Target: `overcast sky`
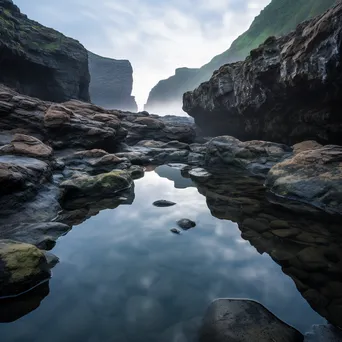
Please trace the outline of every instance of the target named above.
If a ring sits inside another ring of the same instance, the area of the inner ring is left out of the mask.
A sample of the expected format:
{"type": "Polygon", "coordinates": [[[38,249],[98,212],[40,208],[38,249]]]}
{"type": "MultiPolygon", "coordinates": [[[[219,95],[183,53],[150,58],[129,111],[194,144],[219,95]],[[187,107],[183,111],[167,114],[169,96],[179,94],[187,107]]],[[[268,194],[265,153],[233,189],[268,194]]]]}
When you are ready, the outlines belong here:
{"type": "Polygon", "coordinates": [[[88,50],[103,56],[119,59],[130,59],[134,70],[134,84],[133,93],[136,97],[140,110],[146,101],[150,90],[158,81],[173,75],[176,68],[184,66],[191,67],[199,67],[211,60],[211,58],[227,49],[235,38],[247,29],[256,15],[268,4],[271,0],[13,0],[25,14],[46,26],[52,27],[80,41],[88,50]]]}

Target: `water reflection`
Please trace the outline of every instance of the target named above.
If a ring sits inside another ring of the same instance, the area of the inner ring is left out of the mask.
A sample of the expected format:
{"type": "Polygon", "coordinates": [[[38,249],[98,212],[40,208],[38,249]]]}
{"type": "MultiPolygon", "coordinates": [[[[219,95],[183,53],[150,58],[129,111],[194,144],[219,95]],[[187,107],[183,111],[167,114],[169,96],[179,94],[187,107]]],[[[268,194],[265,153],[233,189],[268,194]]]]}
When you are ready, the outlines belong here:
{"type": "Polygon", "coordinates": [[[21,301],[23,310],[13,309],[16,315],[3,316],[2,321],[11,321],[24,315],[13,323],[0,325],[2,341],[52,341],[123,341],[196,341],[196,333],[205,309],[211,300],[219,297],[252,298],[261,302],[283,320],[304,332],[309,330],[312,324],[325,322],[307,303],[323,316],[338,324],[341,316],[339,306],[341,273],[339,236],[333,232],[339,227],[334,223],[321,223],[316,219],[300,218],[268,204],[261,181],[239,174],[217,174],[205,183],[197,181],[191,182],[192,187],[186,187],[181,172],[164,166],[146,174],[143,179],[136,181],[134,202],[129,206],[119,206],[114,210],[104,210],[113,206],[104,203],[86,208],[86,214],[63,216],[71,224],[81,223],[59,240],[53,252],[60,257],[60,263],[54,270],[50,285],[50,295],[41,301],[28,296],[21,301]],[[169,231],[181,217],[196,221],[197,227],[178,236],[169,231]],[[151,203],[160,199],[175,201],[177,205],[170,208],[156,208],[151,203]],[[306,300],[298,292],[292,278],[306,300]]]}

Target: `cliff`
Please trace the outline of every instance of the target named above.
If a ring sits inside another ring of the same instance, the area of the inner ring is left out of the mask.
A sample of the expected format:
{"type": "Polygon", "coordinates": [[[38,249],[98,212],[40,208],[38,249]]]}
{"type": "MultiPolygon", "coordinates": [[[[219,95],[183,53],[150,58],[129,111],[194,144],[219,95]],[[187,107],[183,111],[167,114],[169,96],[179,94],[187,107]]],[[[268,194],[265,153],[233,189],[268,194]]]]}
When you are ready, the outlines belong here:
{"type": "Polygon", "coordinates": [[[228,134],[244,140],[251,139],[261,139],[291,144],[312,138],[323,143],[342,144],[342,117],[340,111],[342,100],[341,52],[342,46],[342,3],[340,2],[322,15],[299,25],[295,31],[281,38],[270,37],[258,48],[252,51],[245,61],[225,65],[215,72],[210,81],[203,83],[195,90],[184,94],[184,110],[194,117],[196,122],[205,134],[214,135],[228,134]]]}
{"type": "Polygon", "coordinates": [[[147,109],[154,103],[158,103],[161,108],[167,104],[169,99],[176,105],[181,107],[183,93],[194,89],[202,83],[209,80],[215,70],[224,64],[244,60],[252,49],[256,48],[270,36],[279,36],[287,34],[303,21],[314,17],[322,13],[334,4],[335,0],[273,0],[255,19],[249,29],[234,41],[229,49],[217,56],[213,58],[210,62],[186,77],[180,74],[158,83],[151,92],[147,105],[147,109]]]}
{"type": "Polygon", "coordinates": [[[95,104],[107,108],[118,109],[132,111],[137,111],[137,105],[133,96],[131,96],[133,81],[133,70],[129,60],[118,60],[101,57],[88,51],[89,61],[89,69],[91,77],[90,86],[90,91],[91,101],[95,104]]]}
{"type": "MultiPolygon", "coordinates": [[[[199,71],[199,69],[183,68],[179,68],[175,70],[175,73],[176,74],[165,80],[161,80],[150,92],[147,102],[144,109],[147,111],[158,113],[164,113],[169,110],[170,111],[176,110],[180,111],[181,108],[180,101],[184,92],[183,87],[180,87],[180,84],[185,84],[195,76],[199,71]]],[[[191,90],[192,88],[186,89],[191,90]]]]}
{"type": "Polygon", "coordinates": [[[77,41],[67,37],[52,29],[45,27],[34,21],[27,18],[11,0],[0,0],[0,82],[24,94],[55,102],[62,102],[72,98],[89,101],[89,94],[88,89],[89,83],[88,60],[86,49],[77,41]]]}

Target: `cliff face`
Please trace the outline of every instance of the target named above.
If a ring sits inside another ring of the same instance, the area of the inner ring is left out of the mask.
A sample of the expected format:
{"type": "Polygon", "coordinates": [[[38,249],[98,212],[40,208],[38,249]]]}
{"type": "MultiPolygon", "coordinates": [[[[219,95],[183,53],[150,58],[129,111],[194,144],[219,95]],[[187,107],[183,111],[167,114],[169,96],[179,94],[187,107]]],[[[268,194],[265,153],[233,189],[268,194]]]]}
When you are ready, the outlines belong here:
{"type": "Polygon", "coordinates": [[[246,61],[222,66],[209,81],[202,84],[192,92],[184,93],[184,110],[194,117],[196,122],[206,134],[214,135],[229,134],[241,139],[260,139],[288,143],[294,143],[305,140],[314,139],[324,143],[342,144],[342,118],[341,114],[342,96],[342,55],[342,5],[340,1],[336,6],[317,18],[303,23],[293,32],[281,38],[270,37],[258,48],[252,51],[246,61]]]}
{"type": "Polygon", "coordinates": [[[137,111],[137,105],[133,96],[131,96],[133,81],[133,70],[129,60],[118,60],[101,57],[88,51],[89,61],[89,69],[91,77],[90,86],[90,91],[91,101],[95,104],[107,108],[118,109],[132,111],[137,111]]]}
{"type": "Polygon", "coordinates": [[[303,21],[314,17],[322,13],[334,4],[335,0],[272,0],[272,2],[257,16],[248,30],[234,41],[229,49],[221,54],[215,57],[207,64],[185,78],[180,74],[158,83],[153,89],[150,94],[150,99],[148,105],[152,102],[158,103],[160,107],[168,103],[169,98],[175,103],[181,107],[182,97],[184,92],[194,89],[202,83],[209,80],[215,70],[216,70],[224,64],[244,60],[252,49],[256,48],[270,36],[279,36],[287,34],[303,21]]]}
{"type": "Polygon", "coordinates": [[[0,82],[24,94],[55,102],[62,102],[72,98],[89,102],[89,76],[87,51],[78,41],[71,39],[52,29],[45,27],[34,21],[27,18],[11,0],[0,0],[0,82]]]}
{"type": "MultiPolygon", "coordinates": [[[[198,73],[199,69],[181,68],[175,69],[175,73],[176,74],[165,80],[161,80],[151,91],[144,109],[147,111],[158,113],[164,113],[169,110],[172,111],[173,107],[180,112],[181,105],[181,101],[183,93],[184,93],[183,84],[185,84],[190,80],[198,73]]],[[[194,88],[189,88],[187,90],[191,90],[194,88]]]]}

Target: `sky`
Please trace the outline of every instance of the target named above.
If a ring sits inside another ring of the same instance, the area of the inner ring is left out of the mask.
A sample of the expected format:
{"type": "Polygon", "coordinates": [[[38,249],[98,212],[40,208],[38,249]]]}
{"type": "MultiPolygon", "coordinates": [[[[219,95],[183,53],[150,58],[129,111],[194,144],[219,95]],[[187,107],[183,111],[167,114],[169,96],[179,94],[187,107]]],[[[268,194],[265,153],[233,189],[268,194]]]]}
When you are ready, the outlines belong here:
{"type": "Polygon", "coordinates": [[[170,77],[178,67],[199,67],[207,63],[216,55],[228,49],[234,39],[247,30],[254,18],[271,0],[91,0],[13,0],[28,17],[78,40],[90,51],[103,56],[118,59],[128,59],[132,64],[134,72],[133,94],[141,110],[146,102],[150,91],[159,80],[170,77]]]}

